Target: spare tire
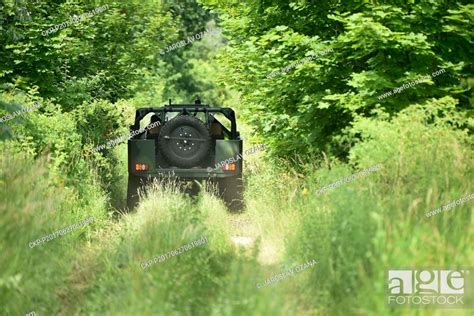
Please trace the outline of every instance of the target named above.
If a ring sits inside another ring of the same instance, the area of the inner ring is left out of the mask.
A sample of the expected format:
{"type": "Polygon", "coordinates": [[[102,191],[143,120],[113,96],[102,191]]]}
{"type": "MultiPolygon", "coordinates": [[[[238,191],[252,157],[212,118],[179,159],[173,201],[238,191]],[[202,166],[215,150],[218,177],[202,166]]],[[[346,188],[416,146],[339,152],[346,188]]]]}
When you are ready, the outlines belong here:
{"type": "Polygon", "coordinates": [[[187,115],[180,115],[166,123],[161,129],[158,141],[158,148],[170,165],[182,168],[189,168],[197,166],[203,161],[209,157],[210,153],[212,140],[209,131],[202,121],[194,117],[187,115]]]}

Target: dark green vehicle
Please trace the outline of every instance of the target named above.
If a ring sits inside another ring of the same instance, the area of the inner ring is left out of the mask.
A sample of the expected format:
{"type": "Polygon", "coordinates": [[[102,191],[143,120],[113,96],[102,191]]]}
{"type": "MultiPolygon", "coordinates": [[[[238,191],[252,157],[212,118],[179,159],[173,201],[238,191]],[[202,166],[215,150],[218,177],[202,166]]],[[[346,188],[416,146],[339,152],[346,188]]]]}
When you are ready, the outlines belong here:
{"type": "Polygon", "coordinates": [[[243,142],[237,130],[235,112],[230,108],[209,107],[196,100],[194,104],[171,104],[161,107],[140,108],[136,112],[134,124],[130,128],[132,134],[128,141],[128,168],[129,176],[128,181],[127,202],[129,209],[134,208],[138,202],[138,190],[154,178],[163,179],[170,178],[182,182],[197,182],[207,181],[213,183],[217,188],[218,193],[223,199],[230,210],[237,211],[243,208],[242,157],[243,142]]]}

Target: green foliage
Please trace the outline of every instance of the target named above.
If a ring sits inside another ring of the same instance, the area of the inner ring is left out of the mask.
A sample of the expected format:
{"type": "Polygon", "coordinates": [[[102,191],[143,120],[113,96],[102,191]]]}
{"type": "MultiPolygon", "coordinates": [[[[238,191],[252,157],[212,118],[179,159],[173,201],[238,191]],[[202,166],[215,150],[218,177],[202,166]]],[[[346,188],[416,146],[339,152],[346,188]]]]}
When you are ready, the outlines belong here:
{"type": "Polygon", "coordinates": [[[0,266],[0,307],[5,314],[57,314],[314,315],[391,314],[385,305],[385,269],[392,267],[451,267],[473,262],[472,205],[467,203],[428,219],[425,213],[472,192],[473,167],[472,154],[472,39],[473,5],[465,1],[355,1],[335,2],[198,0],[209,8],[204,10],[196,1],[43,1],[4,0],[0,8],[0,76],[0,117],[36,102],[42,107],[0,124],[0,266]],[[158,105],[169,98],[176,102],[190,102],[198,94],[204,102],[216,105],[239,105],[252,129],[247,133],[260,139],[270,148],[270,162],[256,166],[246,160],[246,200],[256,244],[247,251],[237,251],[231,244],[230,216],[215,198],[205,194],[192,201],[171,188],[152,188],[136,213],[105,221],[107,212],[119,207],[125,191],[126,144],[91,154],[90,149],[127,133],[136,107],[158,105]],[[208,236],[208,243],[142,271],[140,263],[204,236],[208,236]],[[84,219],[87,215],[96,217],[95,223],[31,250],[27,243],[84,219]],[[256,283],[313,258],[319,262],[315,267],[266,288],[256,289],[256,283]],[[357,171],[382,162],[383,168],[318,196],[315,191],[357,171]],[[441,68],[447,72],[382,100],[377,96],[441,68]],[[222,27],[225,35],[215,33],[165,54],[159,50],[203,31],[222,27]],[[42,31],[106,4],[107,10],[45,36],[42,31]],[[288,161],[304,163],[295,168],[288,161]],[[263,263],[260,255],[270,253],[263,263]],[[302,60],[321,53],[311,61],[302,60]],[[240,91],[241,100],[232,89],[240,91]]]}
{"type": "Polygon", "coordinates": [[[118,160],[114,152],[109,150],[91,154],[87,151],[111,138],[127,134],[128,130],[124,128],[125,124],[123,117],[126,107],[120,103],[114,105],[106,101],[100,101],[89,104],[83,104],[70,113],[63,112],[59,106],[43,99],[14,92],[0,95],[3,104],[21,104],[30,105],[35,100],[42,106],[38,109],[1,124],[14,136],[8,143],[18,152],[29,153],[34,159],[46,154],[49,158],[49,170],[53,175],[55,185],[72,186],[81,197],[89,194],[89,186],[97,180],[103,190],[109,192],[117,189],[115,186],[120,178],[123,171],[117,169],[118,160]]]}
{"type": "Polygon", "coordinates": [[[13,315],[26,314],[34,310],[38,314],[58,314],[62,305],[61,298],[57,291],[58,285],[63,284],[72,270],[70,263],[78,254],[77,250],[84,245],[86,240],[90,240],[92,231],[104,226],[106,200],[102,192],[86,178],[82,177],[82,187],[89,191],[80,197],[69,185],[51,185],[57,182],[57,175],[48,171],[51,160],[43,156],[36,160],[27,152],[19,154],[9,141],[0,145],[0,246],[2,250],[0,278],[0,305],[2,315],[13,315]],[[29,243],[83,220],[90,216],[95,218],[91,224],[77,229],[33,248],[29,248],[29,243]]]}
{"type": "MultiPolygon", "coordinates": [[[[152,0],[144,1],[111,1],[61,2],[51,3],[47,1],[19,1],[15,0],[0,4],[0,31],[5,32],[9,35],[0,39],[0,83],[11,83],[25,91],[36,86],[41,96],[47,98],[53,98],[66,111],[70,111],[84,102],[90,103],[98,99],[105,99],[114,102],[121,98],[130,98],[147,90],[153,91],[157,81],[164,81],[167,93],[158,95],[154,94],[155,102],[162,102],[164,97],[176,98],[176,94],[188,97],[201,92],[193,83],[196,79],[188,72],[193,68],[184,62],[183,54],[191,47],[186,47],[167,56],[162,56],[159,50],[180,40],[204,30],[211,16],[208,12],[199,7],[194,0],[161,2],[152,0]],[[77,24],[70,21],[72,16],[91,12],[95,9],[104,6],[104,10],[81,20],[77,24]],[[49,29],[68,21],[67,26],[49,34],[44,33],[49,29]],[[142,82],[144,74],[151,74],[153,81],[142,82]]],[[[214,84],[209,81],[212,88],[214,84]]]]}
{"type": "Polygon", "coordinates": [[[294,154],[313,156],[323,151],[329,152],[339,157],[345,157],[358,138],[345,134],[357,116],[369,117],[373,115],[372,110],[379,108],[392,115],[407,107],[415,101],[421,102],[433,97],[451,96],[459,100],[458,109],[462,111],[469,109],[471,86],[466,84],[473,75],[471,56],[472,36],[472,5],[464,1],[419,1],[415,4],[397,1],[369,2],[346,1],[342,4],[329,2],[314,4],[307,2],[268,1],[234,2],[214,0],[202,0],[205,4],[219,12],[229,45],[221,59],[221,64],[226,68],[224,80],[241,93],[247,110],[246,116],[257,132],[266,138],[274,154],[283,157],[294,154]],[[428,75],[441,68],[446,69],[446,74],[379,101],[378,96],[416,78],[428,75]],[[270,73],[289,65],[331,47],[333,52],[300,65],[294,69],[273,78],[265,78],[270,73]]]}
{"type": "Polygon", "coordinates": [[[128,216],[115,227],[112,238],[101,243],[100,247],[85,257],[92,258],[84,264],[82,260],[76,264],[81,266],[80,272],[75,274],[72,279],[73,286],[61,286],[68,298],[79,298],[78,300],[68,301],[63,310],[67,313],[94,314],[131,314],[230,315],[254,313],[261,314],[270,311],[275,315],[286,315],[277,304],[269,299],[271,294],[255,289],[255,279],[260,270],[254,259],[238,258],[233,250],[225,239],[225,215],[221,205],[217,204],[216,199],[203,198],[202,203],[193,205],[192,201],[180,195],[172,188],[154,187],[136,213],[128,216]],[[142,262],[176,249],[204,236],[208,237],[206,243],[161,262],[153,264],[144,270],[140,266],[142,262]]]}
{"type": "MultiPolygon", "coordinates": [[[[453,210],[427,218],[424,213],[472,193],[474,171],[469,145],[473,141],[467,137],[467,131],[452,130],[453,121],[465,126],[467,120],[454,110],[456,102],[451,98],[431,101],[426,107],[414,106],[407,108],[391,119],[379,120],[368,118],[360,120],[355,127],[362,135],[363,140],[350,151],[350,161],[359,169],[380,163],[384,167],[379,171],[340,186],[319,197],[306,197],[300,204],[302,229],[293,240],[290,248],[295,257],[304,258],[310,253],[320,259],[320,264],[308,281],[311,292],[308,299],[317,306],[321,304],[330,309],[334,315],[347,315],[357,311],[367,314],[386,314],[384,291],[386,286],[385,269],[403,267],[458,267],[472,260],[472,252],[468,249],[474,238],[468,227],[472,224],[472,202],[457,206],[453,210]]],[[[310,193],[345,176],[356,173],[346,165],[335,164],[330,170],[322,169],[309,178],[306,185],[310,193]]]]}
{"type": "Polygon", "coordinates": [[[180,30],[180,36],[184,37],[191,36],[197,33],[201,32],[206,25],[207,21],[211,20],[216,17],[215,14],[212,14],[208,11],[203,9],[196,0],[185,0],[179,1],[167,0],[163,0],[162,2],[165,11],[169,11],[174,19],[181,21],[182,28],[180,30]]]}
{"type": "MultiPolygon", "coordinates": [[[[72,302],[71,309],[85,313],[94,313],[109,314],[120,313],[131,314],[162,313],[166,314],[177,312],[184,314],[200,313],[207,314],[209,306],[203,303],[212,297],[217,282],[230,258],[229,254],[215,255],[210,252],[208,243],[204,244],[163,262],[154,264],[145,270],[139,266],[142,262],[168,252],[207,235],[205,228],[200,223],[200,217],[190,205],[182,200],[170,198],[172,192],[164,193],[152,197],[161,201],[158,208],[150,203],[146,204],[139,210],[141,219],[139,222],[125,219],[120,226],[120,232],[109,242],[105,242],[96,262],[91,262],[94,266],[84,268],[82,278],[86,278],[88,288],[78,287],[79,293],[65,288],[69,293],[68,297],[82,297],[81,302],[72,302]],[[153,304],[135,304],[136,301],[146,301],[153,296],[153,304]],[[132,287],[137,290],[128,291],[132,287]]],[[[81,278],[73,282],[84,282],[81,278]]]]}

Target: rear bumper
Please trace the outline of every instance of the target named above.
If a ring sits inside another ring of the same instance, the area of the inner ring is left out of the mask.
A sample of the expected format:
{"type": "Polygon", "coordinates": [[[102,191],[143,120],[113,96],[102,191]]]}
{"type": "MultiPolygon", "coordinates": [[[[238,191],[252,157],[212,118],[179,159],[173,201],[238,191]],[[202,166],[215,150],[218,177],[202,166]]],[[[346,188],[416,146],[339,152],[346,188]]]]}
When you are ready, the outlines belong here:
{"type": "Polygon", "coordinates": [[[153,172],[131,172],[131,174],[145,178],[149,177],[154,178],[168,178],[191,179],[196,179],[223,178],[237,176],[241,176],[241,172],[224,171],[216,170],[209,171],[208,169],[204,168],[193,168],[189,169],[171,168],[166,169],[159,169],[153,172]]]}
{"type": "Polygon", "coordinates": [[[128,141],[128,172],[133,175],[145,178],[150,177],[162,178],[165,177],[172,177],[184,179],[196,179],[219,178],[223,178],[235,176],[241,176],[242,172],[242,140],[216,140],[215,149],[215,156],[212,161],[213,166],[205,167],[183,168],[171,167],[166,162],[160,160],[160,153],[157,154],[155,150],[155,141],[146,139],[132,139],[128,141]],[[221,163],[235,163],[235,171],[222,171],[221,163]],[[148,165],[149,170],[135,170],[135,164],[144,164],[148,165]]]}

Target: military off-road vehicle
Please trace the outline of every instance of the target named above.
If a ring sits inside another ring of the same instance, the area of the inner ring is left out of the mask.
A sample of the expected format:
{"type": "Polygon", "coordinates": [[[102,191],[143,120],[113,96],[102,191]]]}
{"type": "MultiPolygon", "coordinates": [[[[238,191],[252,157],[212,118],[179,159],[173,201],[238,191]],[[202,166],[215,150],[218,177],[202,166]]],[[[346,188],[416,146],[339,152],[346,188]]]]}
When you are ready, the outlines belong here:
{"type": "Polygon", "coordinates": [[[202,103],[197,99],[194,104],[171,104],[160,107],[139,108],[136,112],[134,124],[130,126],[131,136],[128,141],[128,168],[129,176],[128,180],[127,203],[130,210],[136,206],[139,198],[138,190],[155,178],[162,179],[170,178],[182,182],[199,182],[206,181],[212,183],[230,210],[237,211],[243,209],[242,156],[243,142],[237,129],[235,113],[231,108],[210,107],[202,103]]]}

